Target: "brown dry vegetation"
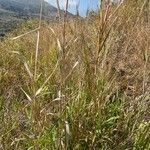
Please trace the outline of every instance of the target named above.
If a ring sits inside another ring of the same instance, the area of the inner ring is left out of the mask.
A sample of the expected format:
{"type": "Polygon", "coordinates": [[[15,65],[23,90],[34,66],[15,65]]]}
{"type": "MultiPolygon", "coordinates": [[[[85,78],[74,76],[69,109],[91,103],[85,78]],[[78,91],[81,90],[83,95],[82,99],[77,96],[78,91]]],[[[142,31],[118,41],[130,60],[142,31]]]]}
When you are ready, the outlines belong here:
{"type": "Polygon", "coordinates": [[[42,22],[39,32],[40,33],[39,44],[37,38],[37,31],[14,40],[13,38],[38,27],[38,21],[33,21],[22,25],[15,31],[8,36],[5,40],[0,43],[0,134],[0,149],[9,150],[13,149],[20,150],[27,149],[44,150],[59,149],[100,150],[146,150],[150,149],[149,133],[150,125],[149,121],[150,117],[149,111],[150,95],[150,35],[149,8],[148,0],[138,1],[130,0],[124,0],[123,4],[117,5],[103,6],[101,10],[97,13],[90,13],[86,20],[79,17],[65,22],[65,27],[63,22],[49,24],[42,22]],[[34,57],[38,54],[37,59],[34,57]]]}

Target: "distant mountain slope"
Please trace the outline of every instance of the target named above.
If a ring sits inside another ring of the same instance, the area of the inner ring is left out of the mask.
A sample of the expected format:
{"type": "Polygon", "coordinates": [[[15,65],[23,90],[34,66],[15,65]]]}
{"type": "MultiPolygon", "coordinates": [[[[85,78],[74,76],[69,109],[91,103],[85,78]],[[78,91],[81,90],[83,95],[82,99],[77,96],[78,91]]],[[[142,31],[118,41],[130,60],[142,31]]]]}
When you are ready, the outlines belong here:
{"type": "MultiPolygon", "coordinates": [[[[14,25],[15,26],[18,22],[25,20],[26,19],[37,17],[39,16],[40,8],[40,0],[0,0],[0,35],[3,36],[5,32],[10,31],[14,25]]],[[[53,20],[57,15],[57,8],[56,8],[48,3],[44,1],[43,8],[43,17],[48,18],[46,19],[53,20]]],[[[72,14],[68,13],[70,16],[74,16],[72,14]]],[[[63,11],[62,12],[63,14],[63,11]]]]}
{"type": "MultiPolygon", "coordinates": [[[[39,13],[40,9],[40,0],[0,0],[0,8],[15,12],[20,14],[21,15],[34,15],[39,13]]],[[[43,12],[43,14],[46,15],[52,16],[56,15],[57,11],[57,9],[48,3],[46,2],[44,2],[43,9],[44,7],[43,12]]]]}

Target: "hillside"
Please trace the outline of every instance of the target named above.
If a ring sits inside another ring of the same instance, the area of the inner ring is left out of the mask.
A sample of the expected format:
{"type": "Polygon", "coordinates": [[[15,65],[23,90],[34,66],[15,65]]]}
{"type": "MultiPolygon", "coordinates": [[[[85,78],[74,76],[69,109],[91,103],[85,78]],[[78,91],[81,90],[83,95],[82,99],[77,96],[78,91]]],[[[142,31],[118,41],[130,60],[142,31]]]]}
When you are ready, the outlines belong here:
{"type": "MultiPolygon", "coordinates": [[[[40,5],[40,0],[0,0],[0,34],[2,35],[6,32],[12,30],[12,28],[16,26],[19,23],[24,20],[31,19],[31,18],[35,18],[39,17],[40,5]]],[[[53,6],[46,2],[44,2],[43,7],[43,18],[50,20],[54,20],[56,18],[57,14],[57,8],[53,7],[53,6]]],[[[73,16],[72,14],[68,13],[68,15],[73,16]]],[[[63,11],[60,12],[63,13],[63,11]]]]}
{"type": "MultiPolygon", "coordinates": [[[[10,11],[14,12],[18,15],[23,16],[33,16],[39,14],[40,8],[40,0],[0,0],[0,8],[10,11]]],[[[43,8],[44,12],[43,10],[43,15],[51,17],[55,17],[57,12],[57,9],[48,3],[46,2],[44,2],[43,8]]]]}

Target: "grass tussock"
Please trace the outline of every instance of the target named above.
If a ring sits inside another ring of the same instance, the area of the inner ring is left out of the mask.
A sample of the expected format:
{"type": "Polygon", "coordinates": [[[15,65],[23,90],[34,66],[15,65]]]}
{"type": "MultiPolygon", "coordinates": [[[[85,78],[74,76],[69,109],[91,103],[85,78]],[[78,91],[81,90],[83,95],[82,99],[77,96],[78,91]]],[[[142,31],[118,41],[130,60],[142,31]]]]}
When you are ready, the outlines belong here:
{"type": "Polygon", "coordinates": [[[30,21],[22,25],[4,40],[0,44],[0,143],[0,149],[7,150],[15,149],[20,150],[26,149],[45,150],[66,149],[71,150],[96,150],[100,149],[105,150],[146,150],[150,149],[150,143],[149,139],[150,133],[150,116],[149,112],[150,96],[150,34],[149,5],[148,0],[143,1],[126,0],[118,5],[103,5],[101,9],[96,13],[90,13],[86,19],[78,17],[72,20],[66,20],[49,24],[44,22],[40,22],[40,28],[38,21],[30,21]],[[27,33],[35,29],[35,32],[27,33]],[[29,34],[18,37],[25,33],[29,34]]]}

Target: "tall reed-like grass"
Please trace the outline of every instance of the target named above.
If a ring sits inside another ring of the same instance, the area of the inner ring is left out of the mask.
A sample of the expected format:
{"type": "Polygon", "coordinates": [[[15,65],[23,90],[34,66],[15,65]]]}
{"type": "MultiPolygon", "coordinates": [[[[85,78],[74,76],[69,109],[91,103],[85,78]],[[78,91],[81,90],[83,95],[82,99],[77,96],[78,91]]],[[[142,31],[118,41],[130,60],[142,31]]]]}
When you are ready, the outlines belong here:
{"type": "Polygon", "coordinates": [[[150,53],[150,48],[149,44],[150,40],[149,7],[149,1],[133,0],[125,0],[121,3],[103,3],[97,12],[90,12],[86,18],[82,18],[78,16],[72,19],[67,17],[68,5],[67,0],[65,14],[60,14],[60,10],[59,1],[57,1],[58,7],[59,22],[51,23],[46,23],[42,18],[42,0],[41,1],[40,19],[26,22],[18,27],[18,29],[9,34],[7,38],[0,43],[0,121],[0,149],[9,150],[13,149],[20,150],[31,149],[48,150],[62,149],[75,150],[90,150],[94,149],[111,150],[146,150],[150,149],[150,143],[149,138],[150,134],[150,116],[149,112],[150,96],[150,61],[149,57],[150,53]]]}

